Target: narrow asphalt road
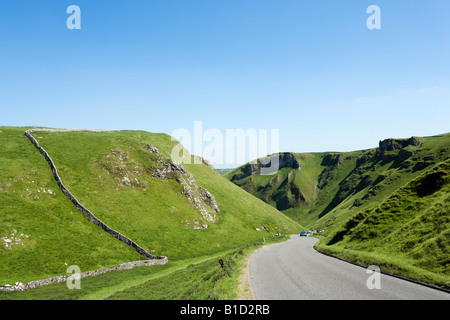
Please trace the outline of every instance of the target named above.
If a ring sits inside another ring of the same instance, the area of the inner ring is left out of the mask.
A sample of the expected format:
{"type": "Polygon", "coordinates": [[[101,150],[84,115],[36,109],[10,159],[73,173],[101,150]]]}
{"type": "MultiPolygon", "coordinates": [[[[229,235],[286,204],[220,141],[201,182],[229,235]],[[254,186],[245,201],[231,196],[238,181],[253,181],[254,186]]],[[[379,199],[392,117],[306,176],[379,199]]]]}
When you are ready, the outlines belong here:
{"type": "Polygon", "coordinates": [[[450,300],[450,294],[424,286],[384,274],[367,273],[367,269],[319,253],[313,247],[318,240],[315,238],[293,235],[289,241],[264,247],[253,254],[250,258],[248,264],[249,280],[254,300],[260,300],[391,300],[450,300]],[[369,289],[367,283],[370,277],[369,284],[379,284],[380,289],[375,288],[369,289]],[[375,279],[378,275],[379,282],[375,279]]]}

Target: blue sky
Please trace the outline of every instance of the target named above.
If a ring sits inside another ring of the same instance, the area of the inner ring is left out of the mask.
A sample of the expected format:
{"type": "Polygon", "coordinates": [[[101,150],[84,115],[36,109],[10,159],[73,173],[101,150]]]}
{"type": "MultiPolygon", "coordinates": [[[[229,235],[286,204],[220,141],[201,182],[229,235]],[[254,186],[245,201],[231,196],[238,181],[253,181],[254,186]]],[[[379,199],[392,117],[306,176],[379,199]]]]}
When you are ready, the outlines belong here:
{"type": "Polygon", "coordinates": [[[35,125],[59,128],[126,129],[171,133],[178,128],[193,130],[194,121],[202,121],[204,129],[280,129],[280,151],[306,152],[358,150],[377,146],[379,140],[391,137],[429,136],[450,131],[450,1],[383,0],[315,1],[285,0],[133,0],[124,1],[50,0],[30,1],[0,1],[0,125],[15,126],[35,125]],[[81,8],[81,30],[70,30],[66,27],[67,7],[73,4],[81,8]],[[366,8],[373,3],[381,8],[381,30],[368,30],[366,8]]]}

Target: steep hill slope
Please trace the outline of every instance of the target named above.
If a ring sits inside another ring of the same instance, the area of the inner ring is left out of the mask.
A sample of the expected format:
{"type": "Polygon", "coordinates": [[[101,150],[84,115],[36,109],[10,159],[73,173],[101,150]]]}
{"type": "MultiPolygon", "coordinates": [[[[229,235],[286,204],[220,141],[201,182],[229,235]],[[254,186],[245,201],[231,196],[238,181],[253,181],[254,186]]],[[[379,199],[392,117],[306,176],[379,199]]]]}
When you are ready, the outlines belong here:
{"type": "Polygon", "coordinates": [[[337,255],[364,264],[376,264],[383,266],[384,270],[399,274],[425,282],[430,282],[450,289],[450,159],[437,165],[392,193],[388,198],[379,205],[371,209],[360,211],[351,218],[336,232],[329,235],[320,246],[325,252],[332,252],[337,255]],[[365,253],[362,257],[358,257],[360,253],[365,253]]]}
{"type": "Polygon", "coordinates": [[[279,160],[279,170],[272,175],[263,175],[259,173],[261,166],[260,160],[255,164],[248,164],[227,173],[225,177],[245,190],[275,207],[290,217],[304,224],[314,221],[321,215],[325,214],[330,208],[329,199],[338,192],[340,183],[354,170],[357,157],[363,152],[354,152],[352,153],[317,153],[305,154],[281,153],[279,160]]]}
{"type": "Polygon", "coordinates": [[[325,229],[324,239],[319,246],[322,250],[353,260],[367,263],[388,265],[393,272],[446,286],[450,276],[448,254],[450,247],[448,240],[450,227],[449,216],[448,162],[450,158],[450,133],[439,136],[403,139],[389,139],[380,141],[378,148],[352,152],[336,153],[299,154],[284,153],[280,157],[280,170],[271,176],[260,175],[261,163],[245,165],[224,175],[231,181],[280,210],[287,215],[312,229],[325,229]],[[281,159],[292,159],[286,162],[281,159]]]}
{"type": "Polygon", "coordinates": [[[287,215],[306,225],[312,224],[319,220],[324,222],[331,211],[336,213],[342,209],[351,209],[360,210],[384,199],[397,189],[435,165],[450,157],[450,133],[440,136],[421,138],[414,137],[409,139],[388,139],[380,142],[378,148],[352,152],[314,153],[306,154],[284,153],[280,154],[280,169],[272,175],[261,175],[260,171],[262,166],[259,159],[256,164],[247,164],[229,172],[224,175],[227,179],[280,210],[287,215]]]}
{"type": "Polygon", "coordinates": [[[93,270],[130,261],[138,260],[142,257],[132,249],[103,232],[98,232],[98,228],[82,216],[60,191],[45,160],[24,135],[25,128],[2,128],[0,135],[0,204],[0,285],[13,284],[19,281],[23,282],[42,279],[57,275],[65,274],[68,266],[76,264],[83,270],[93,270]]]}
{"type": "MultiPolygon", "coordinates": [[[[237,187],[205,164],[180,165],[171,161],[170,154],[175,143],[166,134],[156,134],[140,131],[116,131],[112,132],[34,132],[33,136],[52,158],[65,185],[77,199],[107,225],[125,235],[153,254],[167,256],[169,260],[198,256],[239,247],[270,237],[274,234],[296,232],[301,227],[281,214],[275,209],[237,187]]],[[[66,273],[67,265],[75,264],[85,271],[141,259],[135,251],[109,235],[83,217],[58,189],[48,165],[44,159],[24,135],[25,128],[12,128],[2,127],[0,135],[1,149],[0,197],[2,204],[1,212],[0,237],[7,239],[12,233],[24,235],[19,245],[4,246],[0,248],[1,261],[0,276],[1,283],[23,282],[66,273]]]]}

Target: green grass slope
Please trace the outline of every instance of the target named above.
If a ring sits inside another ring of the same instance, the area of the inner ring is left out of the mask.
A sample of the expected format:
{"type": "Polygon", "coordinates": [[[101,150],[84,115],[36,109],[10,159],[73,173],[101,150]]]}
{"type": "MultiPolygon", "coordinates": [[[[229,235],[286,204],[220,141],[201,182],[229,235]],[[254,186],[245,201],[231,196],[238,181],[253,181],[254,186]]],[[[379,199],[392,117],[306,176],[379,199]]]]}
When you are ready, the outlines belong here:
{"type": "Polygon", "coordinates": [[[0,134],[0,236],[0,285],[31,281],[66,274],[67,266],[78,265],[83,271],[99,269],[106,266],[114,266],[124,262],[138,260],[142,258],[132,249],[103,232],[80,214],[69,200],[60,192],[47,163],[24,134],[25,128],[8,128],[0,127],[0,134]]]}
{"type": "Polygon", "coordinates": [[[339,191],[341,182],[353,171],[358,156],[363,152],[336,153],[320,153],[300,154],[288,153],[293,160],[287,164],[282,164],[277,172],[269,175],[263,175],[256,171],[249,175],[249,165],[245,165],[228,172],[223,176],[248,192],[276,208],[291,218],[305,225],[315,221],[321,216],[325,215],[332,207],[335,202],[339,202],[337,198],[331,201],[339,191]]]}
{"type": "Polygon", "coordinates": [[[379,205],[374,208],[361,211],[348,220],[343,227],[324,240],[319,248],[345,258],[365,265],[374,264],[380,265],[383,270],[437,285],[450,289],[450,159],[435,166],[396,191],[379,205]]]}
{"type": "MultiPolygon", "coordinates": [[[[115,132],[38,132],[32,133],[39,143],[51,156],[65,185],[80,202],[107,225],[125,235],[151,253],[168,256],[169,260],[190,258],[242,247],[248,244],[271,238],[273,234],[297,232],[300,226],[281,214],[275,209],[237,187],[205,164],[185,165],[186,170],[192,175],[198,185],[208,190],[215,198],[220,209],[215,222],[206,221],[200,210],[183,194],[184,186],[170,173],[164,178],[154,178],[155,169],[164,170],[161,160],[168,163],[174,143],[168,135],[137,131],[119,131],[115,132]],[[159,155],[155,156],[148,149],[149,144],[159,149],[159,155]]],[[[0,236],[0,284],[11,284],[66,274],[67,266],[76,264],[84,271],[111,267],[121,263],[143,259],[131,248],[115,239],[87,220],[60,191],[46,162],[24,134],[25,128],[0,127],[0,140],[1,151],[0,190],[1,211],[0,236]]]]}
{"type": "Polygon", "coordinates": [[[261,199],[302,224],[314,227],[331,227],[336,225],[336,221],[343,221],[358,211],[374,205],[383,201],[395,191],[433,166],[450,157],[450,133],[433,137],[402,139],[388,139],[380,142],[381,147],[365,150],[352,152],[332,153],[290,154],[296,160],[281,166],[279,170],[272,175],[260,175],[259,170],[259,163],[252,166],[248,164],[235,169],[223,175],[228,179],[248,192],[261,199]],[[347,216],[341,217],[344,211],[347,216]]]}
{"type": "MultiPolygon", "coordinates": [[[[345,178],[338,183],[337,193],[333,193],[328,205],[328,209],[319,213],[315,221],[308,220],[308,224],[314,228],[319,227],[329,230],[329,234],[336,232],[350,219],[361,211],[373,209],[385,201],[395,192],[410,182],[450,157],[450,133],[433,137],[415,138],[420,142],[420,146],[408,145],[404,142],[409,139],[396,139],[393,143],[405,143],[405,147],[392,145],[391,150],[380,151],[380,147],[364,151],[356,160],[356,164],[345,178]]],[[[407,203],[402,204],[407,207],[407,203]]]]}
{"type": "Polygon", "coordinates": [[[0,300],[132,300],[217,300],[221,299],[234,300],[249,295],[249,290],[242,278],[242,269],[248,256],[262,244],[256,246],[252,245],[247,248],[222,252],[211,255],[181,260],[170,260],[167,264],[150,267],[139,267],[129,270],[122,270],[103,274],[93,277],[82,278],[81,290],[68,290],[65,283],[55,283],[39,287],[32,290],[8,292],[0,292],[0,300]],[[224,263],[224,269],[219,266],[218,259],[222,259],[224,263]]]}
{"type": "Polygon", "coordinates": [[[379,147],[367,150],[339,153],[293,154],[298,165],[283,166],[274,176],[260,176],[257,168],[246,165],[229,172],[224,176],[236,184],[311,229],[324,229],[325,233],[319,235],[325,239],[317,245],[320,250],[335,254],[350,260],[382,265],[388,270],[414,278],[448,287],[449,275],[448,264],[449,240],[449,190],[447,184],[448,160],[450,156],[450,133],[431,137],[400,139],[387,139],[380,142],[379,147]],[[433,175],[445,182],[439,190],[419,192],[420,179],[424,179],[433,185],[433,175]],[[315,187],[315,194],[310,194],[315,187]]]}

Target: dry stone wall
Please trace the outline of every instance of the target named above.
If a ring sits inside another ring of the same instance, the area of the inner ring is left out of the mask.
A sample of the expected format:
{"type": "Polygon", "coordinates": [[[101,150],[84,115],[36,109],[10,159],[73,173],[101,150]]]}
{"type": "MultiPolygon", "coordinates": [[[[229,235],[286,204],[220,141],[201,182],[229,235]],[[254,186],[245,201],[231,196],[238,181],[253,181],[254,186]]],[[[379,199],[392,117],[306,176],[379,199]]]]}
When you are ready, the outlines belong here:
{"type": "MultiPolygon", "coordinates": [[[[115,238],[130,246],[143,256],[151,260],[143,260],[132,262],[128,262],[120,265],[114,268],[103,270],[90,271],[82,273],[81,277],[91,276],[116,270],[120,270],[133,268],[137,266],[146,266],[160,264],[164,264],[168,262],[168,258],[163,256],[156,256],[149,253],[133,241],[105,224],[79,202],[70,192],[65,186],[61,178],[53,161],[49,155],[39,144],[32,134],[34,132],[44,131],[47,132],[80,132],[84,131],[89,132],[100,132],[113,131],[111,130],[103,130],[67,129],[30,129],[25,132],[25,134],[45,159],[51,168],[53,175],[60,189],[63,193],[87,219],[115,238]]],[[[66,275],[35,281],[28,282],[24,285],[20,283],[10,287],[0,287],[0,290],[5,291],[24,290],[51,283],[57,282],[66,281],[70,275],[66,275]]]]}
{"type": "MultiPolygon", "coordinates": [[[[32,135],[33,132],[40,131],[58,132],[79,131],[88,131],[88,130],[66,130],[46,129],[32,129],[26,131],[25,134],[44,157],[48,164],[49,164],[55,179],[59,187],[64,194],[75,206],[79,211],[93,223],[98,226],[111,235],[117,239],[123,242],[132,247],[140,254],[150,259],[161,259],[164,257],[156,256],[152,255],[130,239],[113,229],[108,226],[100,220],[80,203],[70,192],[65,186],[62,181],[59,175],[56,167],[53,161],[47,152],[41,147],[37,141],[32,135]]],[[[95,130],[96,131],[100,133],[100,130],[95,130]]],[[[94,131],[94,130],[89,130],[90,131],[94,131]]]]}
{"type": "MultiPolygon", "coordinates": [[[[124,263],[112,268],[110,268],[84,272],[79,274],[79,279],[86,277],[99,275],[113,271],[122,270],[126,270],[142,266],[162,265],[168,262],[167,256],[162,258],[163,259],[142,260],[124,263]]],[[[52,277],[46,279],[27,282],[27,284],[17,283],[13,286],[8,286],[0,287],[0,291],[22,291],[53,283],[61,282],[65,281],[70,280],[69,277],[74,277],[75,274],[68,274],[68,275],[52,277]]]]}

